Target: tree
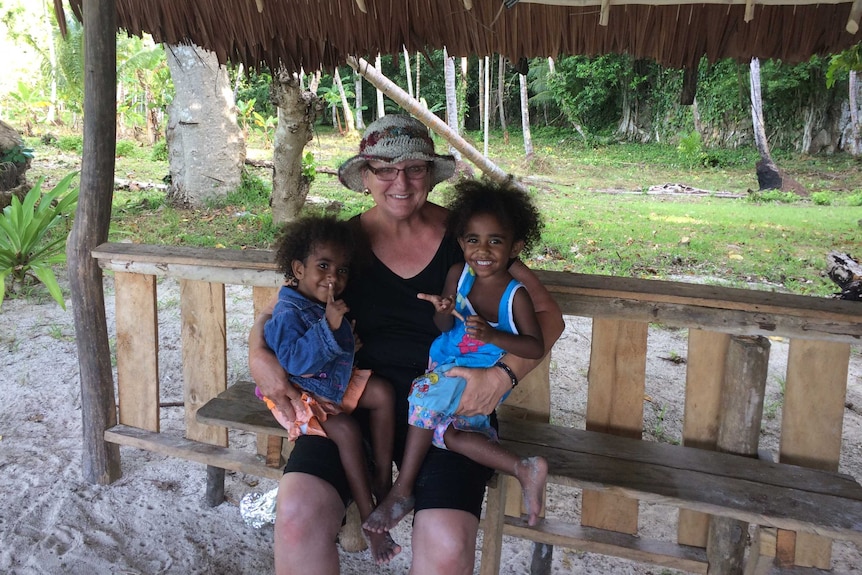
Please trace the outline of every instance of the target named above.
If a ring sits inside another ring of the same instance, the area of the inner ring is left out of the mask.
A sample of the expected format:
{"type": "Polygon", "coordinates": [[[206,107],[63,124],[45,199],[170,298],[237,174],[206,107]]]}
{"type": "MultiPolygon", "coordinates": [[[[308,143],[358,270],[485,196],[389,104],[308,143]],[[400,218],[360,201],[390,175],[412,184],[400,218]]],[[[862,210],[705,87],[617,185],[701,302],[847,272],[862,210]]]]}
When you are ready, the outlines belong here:
{"type": "Polygon", "coordinates": [[[523,136],[525,153],[525,159],[530,160],[534,157],[534,152],[530,128],[529,105],[527,86],[527,78],[525,74],[519,74],[520,89],[521,97],[521,112],[523,136]]]}
{"type": "Polygon", "coordinates": [[[355,134],[356,130],[353,114],[348,103],[348,98],[339,73],[338,68],[336,68],[334,72],[333,80],[337,87],[345,119],[345,131],[347,135],[355,134]]]}
{"type": "Polygon", "coordinates": [[[850,140],[847,150],[854,156],[862,155],[862,141],[860,141],[860,133],[859,102],[857,98],[859,91],[858,72],[862,72],[862,42],[851,48],[832,57],[827,72],[827,87],[831,88],[835,83],[837,74],[841,72],[848,72],[850,127],[850,140]]]}
{"type": "Polygon", "coordinates": [[[303,171],[302,163],[305,144],[312,139],[314,122],[323,110],[323,102],[313,92],[301,90],[298,78],[282,69],[274,78],[272,98],[278,109],[278,122],[275,135],[273,162],[272,214],[274,223],[283,223],[295,219],[299,214],[305,202],[311,181],[303,171]]]}
{"type": "MultiPolygon", "coordinates": [[[[455,68],[454,57],[450,57],[444,46],[444,66],[446,97],[446,120],[451,130],[457,134],[459,133],[458,111],[455,68]]],[[[455,158],[457,163],[461,158],[460,152],[450,144],[449,151],[455,158]]]]}
{"type": "Polygon", "coordinates": [[[761,87],[760,62],[758,58],[752,58],[750,64],[750,79],[751,109],[755,144],[761,158],[757,165],[757,174],[760,190],[771,189],[781,189],[781,177],[777,167],[772,159],[765,131],[761,87]]]}
{"type": "Polygon", "coordinates": [[[170,199],[177,204],[201,207],[210,201],[221,199],[240,186],[242,169],[245,158],[245,143],[236,116],[236,110],[226,68],[220,65],[215,54],[195,46],[175,45],[168,49],[168,62],[176,92],[175,99],[170,103],[167,137],[171,178],[170,199]]]}

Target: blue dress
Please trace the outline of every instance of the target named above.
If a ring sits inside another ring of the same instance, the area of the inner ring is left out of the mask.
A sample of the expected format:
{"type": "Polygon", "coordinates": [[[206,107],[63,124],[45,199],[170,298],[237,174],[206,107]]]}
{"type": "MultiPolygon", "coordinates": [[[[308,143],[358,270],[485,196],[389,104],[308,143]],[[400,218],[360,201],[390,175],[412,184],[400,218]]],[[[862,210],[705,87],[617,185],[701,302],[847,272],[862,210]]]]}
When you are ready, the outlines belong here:
{"type": "MultiPolygon", "coordinates": [[[[443,437],[447,428],[451,425],[460,430],[480,432],[496,441],[496,432],[490,424],[489,415],[466,416],[455,415],[466,385],[466,379],[458,377],[448,377],[443,374],[453,367],[468,367],[485,368],[493,366],[506,352],[494,344],[485,343],[468,335],[464,322],[456,318],[454,327],[433,340],[430,350],[429,371],[414,380],[409,398],[409,424],[417,427],[435,430],[433,444],[439,448],[446,449],[443,437]]],[[[515,292],[524,285],[513,279],[508,285],[500,301],[498,313],[498,323],[490,325],[502,331],[518,334],[513,317],[512,309],[515,292]]],[[[475,281],[475,272],[465,263],[464,268],[458,282],[455,309],[464,317],[477,314],[467,297],[475,281]]]]}

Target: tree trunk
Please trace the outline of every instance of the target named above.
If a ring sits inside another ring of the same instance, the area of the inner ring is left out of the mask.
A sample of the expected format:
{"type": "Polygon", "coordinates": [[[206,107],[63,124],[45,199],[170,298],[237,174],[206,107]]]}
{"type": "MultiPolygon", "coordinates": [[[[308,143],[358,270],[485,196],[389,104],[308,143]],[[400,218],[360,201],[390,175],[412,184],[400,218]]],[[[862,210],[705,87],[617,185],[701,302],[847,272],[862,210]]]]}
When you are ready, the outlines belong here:
{"type": "Polygon", "coordinates": [[[354,74],[355,78],[354,82],[355,102],[355,126],[357,130],[364,131],[366,127],[364,123],[363,112],[362,82],[362,78],[359,74],[354,74]]]}
{"type": "Polygon", "coordinates": [[[66,248],[67,262],[76,335],[81,389],[83,444],[83,478],[87,483],[108,484],[121,477],[119,446],[105,441],[103,432],[117,423],[117,417],[101,269],[91,255],[92,249],[107,240],[110,222],[115,161],[116,129],[116,6],[113,0],[83,0],[84,53],[87,88],[84,97],[84,114],[83,161],[80,179],[80,194],[73,226],[66,248]]]}
{"type": "MultiPolygon", "coordinates": [[[[376,69],[363,59],[352,57],[347,57],[347,64],[368,80],[375,87],[386,92],[389,97],[407,111],[412,114],[430,129],[444,138],[454,146],[469,160],[481,170],[493,181],[500,183],[512,181],[510,176],[490,161],[477,150],[452,130],[435,115],[422,106],[416,99],[411,97],[393,82],[381,74],[377,74],[376,69]]],[[[512,183],[517,186],[522,187],[516,182],[512,183]]]]}
{"type": "Polygon", "coordinates": [[[311,181],[302,173],[302,162],[305,144],[312,139],[313,134],[312,125],[324,108],[322,101],[310,92],[302,91],[297,80],[290,74],[283,70],[273,79],[272,92],[272,99],[278,110],[278,123],[275,134],[273,158],[273,187],[271,203],[274,223],[283,223],[295,219],[299,214],[305,202],[311,181]]]}
{"type": "Polygon", "coordinates": [[[50,86],[50,95],[49,106],[46,118],[46,122],[50,124],[56,123],[56,111],[58,102],[57,83],[58,72],[57,60],[53,32],[52,19],[53,15],[49,10],[47,0],[43,4],[43,20],[46,31],[51,79],[50,86]]]}
{"type": "Polygon", "coordinates": [[[403,47],[403,52],[405,68],[405,73],[407,84],[408,90],[408,94],[412,97],[414,97],[413,83],[410,66],[410,57],[406,47],[403,47]]]}
{"type": "Polygon", "coordinates": [[[416,55],[416,70],[415,93],[415,99],[420,100],[420,68],[421,56],[418,52],[416,55]]]}
{"type": "Polygon", "coordinates": [[[340,75],[338,70],[336,67],[334,74],[334,80],[338,88],[340,96],[345,119],[345,130],[347,135],[355,134],[356,129],[353,115],[349,105],[340,75]]]}
{"type": "MultiPolygon", "coordinates": [[[[383,118],[385,114],[384,99],[384,95],[382,91],[378,89],[377,92],[377,119],[383,118]]],[[[378,54],[375,61],[375,66],[378,73],[382,75],[382,61],[380,55],[378,54]]]]}
{"type": "Polygon", "coordinates": [[[534,152],[530,128],[530,122],[528,102],[527,79],[524,74],[519,74],[521,103],[521,115],[525,154],[525,159],[530,160],[533,158],[534,152]]]}
{"type": "Polygon", "coordinates": [[[484,60],[483,88],[484,110],[483,116],[484,122],[484,155],[488,156],[489,151],[490,109],[490,59],[486,56],[484,60]]]}
{"type": "Polygon", "coordinates": [[[499,54],[498,63],[498,99],[499,115],[501,127],[503,133],[504,143],[508,145],[509,137],[505,116],[505,57],[499,54]]]}
{"type": "Polygon", "coordinates": [[[859,108],[857,100],[858,90],[858,80],[856,70],[851,70],[849,74],[849,99],[851,130],[851,140],[848,152],[855,157],[862,155],[862,141],[860,141],[860,129],[859,108]]]}
{"type": "Polygon", "coordinates": [[[481,126],[484,130],[485,116],[485,101],[484,70],[484,58],[480,57],[478,59],[478,104],[480,123],[481,126]]]}
{"type": "Polygon", "coordinates": [[[757,164],[757,175],[760,190],[773,189],[781,189],[781,176],[776,165],[771,157],[765,131],[762,102],[760,67],[759,58],[752,58],[750,65],[750,84],[753,128],[755,143],[761,159],[757,164]]]}
{"type": "Polygon", "coordinates": [[[174,203],[201,208],[210,201],[222,199],[240,186],[242,168],[245,157],[245,143],[236,118],[236,110],[226,68],[220,65],[214,53],[195,46],[177,45],[167,48],[167,60],[177,93],[169,107],[169,120],[166,132],[169,154],[171,181],[169,196],[174,203]]]}
{"type": "MultiPolygon", "coordinates": [[[[458,117],[458,108],[456,92],[456,82],[454,58],[449,56],[445,47],[443,48],[444,64],[445,92],[446,96],[446,116],[447,124],[454,133],[459,134],[458,117]]],[[[460,152],[450,144],[449,148],[449,152],[455,156],[456,162],[461,160],[460,152]]]]}

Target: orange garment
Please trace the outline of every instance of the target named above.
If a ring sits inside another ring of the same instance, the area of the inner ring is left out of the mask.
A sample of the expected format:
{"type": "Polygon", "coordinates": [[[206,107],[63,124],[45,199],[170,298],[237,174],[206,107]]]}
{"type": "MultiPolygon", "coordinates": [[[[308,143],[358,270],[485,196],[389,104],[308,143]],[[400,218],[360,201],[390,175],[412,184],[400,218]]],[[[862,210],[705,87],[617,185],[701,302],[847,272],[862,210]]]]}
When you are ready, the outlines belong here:
{"type": "Polygon", "coordinates": [[[371,370],[360,370],[354,368],[341,404],[318,399],[314,396],[304,391],[299,399],[292,399],[291,404],[295,413],[295,421],[287,420],[282,413],[270,399],[264,396],[263,400],[276,419],[288,432],[288,440],[295,441],[300,435],[315,435],[327,437],[321,423],[331,415],[336,415],[342,413],[350,413],[354,411],[372,373],[371,370]]]}

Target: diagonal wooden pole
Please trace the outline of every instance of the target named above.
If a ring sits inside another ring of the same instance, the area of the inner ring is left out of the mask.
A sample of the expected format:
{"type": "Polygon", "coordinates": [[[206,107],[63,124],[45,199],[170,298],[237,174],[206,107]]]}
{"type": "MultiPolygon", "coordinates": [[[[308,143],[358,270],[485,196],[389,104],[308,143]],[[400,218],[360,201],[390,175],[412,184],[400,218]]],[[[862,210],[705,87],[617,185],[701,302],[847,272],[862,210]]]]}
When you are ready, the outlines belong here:
{"type": "Polygon", "coordinates": [[[374,66],[361,58],[347,57],[347,64],[403,108],[412,114],[430,129],[445,139],[489,178],[493,181],[500,183],[509,182],[518,187],[524,187],[508,174],[492,162],[435,115],[429,111],[418,101],[382,74],[378,73],[374,66]]]}

